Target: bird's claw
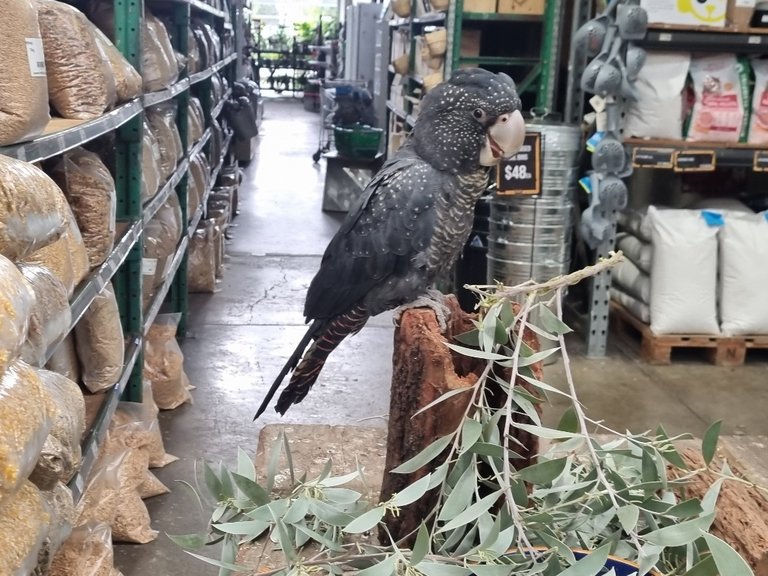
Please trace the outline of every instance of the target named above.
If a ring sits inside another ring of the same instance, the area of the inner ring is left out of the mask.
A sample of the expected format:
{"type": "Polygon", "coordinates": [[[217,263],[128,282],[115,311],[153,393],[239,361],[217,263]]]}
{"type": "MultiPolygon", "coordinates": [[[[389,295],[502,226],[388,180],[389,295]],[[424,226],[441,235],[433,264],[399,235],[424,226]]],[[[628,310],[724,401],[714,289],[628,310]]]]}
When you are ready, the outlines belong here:
{"type": "Polygon", "coordinates": [[[399,326],[399,319],[406,310],[426,307],[434,311],[442,333],[447,332],[448,322],[451,315],[451,311],[444,301],[445,297],[439,290],[429,289],[424,295],[420,296],[411,302],[403,305],[393,311],[393,321],[396,326],[399,326]]]}

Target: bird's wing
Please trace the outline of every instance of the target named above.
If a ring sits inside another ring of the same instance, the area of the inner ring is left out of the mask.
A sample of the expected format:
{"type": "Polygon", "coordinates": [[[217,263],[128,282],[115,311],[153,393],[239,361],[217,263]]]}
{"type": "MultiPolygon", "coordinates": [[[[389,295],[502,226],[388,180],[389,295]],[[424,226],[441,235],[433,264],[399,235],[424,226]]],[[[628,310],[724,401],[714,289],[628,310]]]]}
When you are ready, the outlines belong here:
{"type": "Polygon", "coordinates": [[[371,289],[392,277],[405,275],[411,267],[413,258],[428,247],[434,225],[435,200],[443,184],[444,176],[414,154],[406,153],[395,157],[382,168],[369,183],[355,209],[351,211],[325,251],[320,268],[308,290],[304,312],[307,319],[330,319],[349,310],[363,298],[371,289]]]}

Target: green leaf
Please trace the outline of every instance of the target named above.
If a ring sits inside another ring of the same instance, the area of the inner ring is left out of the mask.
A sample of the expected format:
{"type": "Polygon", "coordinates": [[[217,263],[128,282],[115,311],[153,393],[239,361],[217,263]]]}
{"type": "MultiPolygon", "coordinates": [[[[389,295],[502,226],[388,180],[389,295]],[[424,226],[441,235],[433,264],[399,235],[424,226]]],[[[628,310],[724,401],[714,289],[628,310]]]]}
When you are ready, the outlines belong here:
{"type": "Polygon", "coordinates": [[[207,462],[203,462],[204,470],[204,477],[205,483],[211,495],[215,498],[217,502],[221,502],[227,499],[222,482],[215,472],[207,462]]]}
{"type": "Polygon", "coordinates": [[[396,572],[397,556],[389,556],[380,562],[362,570],[357,573],[357,576],[391,576],[396,572]]]}
{"type": "Polygon", "coordinates": [[[639,556],[638,562],[640,569],[640,574],[642,575],[646,574],[658,564],[660,558],[664,548],[661,546],[650,544],[646,544],[642,546],[639,556]]]}
{"type": "Polygon", "coordinates": [[[512,303],[508,300],[503,300],[501,304],[498,317],[503,326],[508,329],[512,327],[515,321],[516,317],[512,303]]]}
{"type": "Polygon", "coordinates": [[[708,546],[720,574],[730,576],[753,576],[753,573],[746,561],[730,546],[725,542],[714,535],[703,532],[702,534],[708,546]]]}
{"type": "Polygon", "coordinates": [[[519,506],[523,507],[527,507],[529,502],[529,497],[528,493],[527,488],[524,482],[519,480],[512,480],[510,487],[512,492],[514,502],[519,506]]]}
{"type": "Polygon", "coordinates": [[[518,388],[516,387],[512,393],[513,399],[515,402],[535,425],[541,425],[540,417],[534,405],[524,396],[518,393],[518,388]]]}
{"type": "Polygon", "coordinates": [[[707,530],[711,524],[714,518],[714,514],[710,513],[698,518],[675,524],[658,529],[643,535],[643,539],[652,544],[665,547],[669,547],[682,546],[694,541],[700,537],[702,530],[707,530]]]}
{"type": "Polygon", "coordinates": [[[514,426],[520,429],[528,432],[540,438],[549,439],[566,439],[580,437],[581,435],[579,434],[533,425],[514,423],[514,426]]]}
{"type": "Polygon", "coordinates": [[[537,310],[538,314],[537,322],[541,327],[550,332],[559,335],[567,334],[573,330],[564,323],[545,305],[540,305],[537,310]]]}
{"type": "MultiPolygon", "coordinates": [[[[469,452],[475,454],[482,456],[488,456],[494,458],[502,459],[505,454],[504,448],[497,444],[493,444],[481,442],[477,442],[469,452]]],[[[522,459],[522,456],[513,452],[507,452],[510,458],[522,459]]]]}
{"type": "Polygon", "coordinates": [[[601,572],[604,568],[610,552],[610,545],[605,545],[593,551],[559,574],[559,576],[595,576],[601,572]]]}
{"type": "Polygon", "coordinates": [[[702,509],[707,513],[714,513],[719,495],[720,490],[725,480],[724,478],[719,478],[710,486],[701,502],[702,509]]]}
{"type": "Polygon", "coordinates": [[[488,495],[469,507],[443,526],[442,526],[438,532],[444,532],[456,529],[458,527],[463,526],[477,519],[483,513],[489,510],[499,499],[503,492],[499,490],[488,495]]]}
{"type": "Polygon", "coordinates": [[[665,430],[663,426],[659,425],[656,432],[656,436],[669,444],[663,449],[658,449],[664,459],[675,466],[684,470],[688,470],[687,466],[680,455],[677,451],[665,430]]]}
{"type": "Polygon", "coordinates": [[[530,376],[520,374],[520,378],[535,387],[543,391],[555,393],[570,399],[570,395],[567,393],[551,385],[536,379],[530,376]]]}
{"type": "Polygon", "coordinates": [[[529,322],[526,323],[526,328],[531,330],[531,331],[547,340],[554,341],[558,341],[559,337],[529,322]]]}
{"type": "Polygon", "coordinates": [[[332,470],[333,463],[332,458],[329,458],[324,464],[320,474],[316,480],[317,483],[321,483],[324,480],[329,477],[332,470]]]}
{"type": "Polygon", "coordinates": [[[559,459],[549,460],[545,460],[533,465],[529,466],[518,471],[519,477],[525,481],[537,485],[542,485],[550,483],[558,477],[563,471],[567,465],[568,459],[564,457],[559,459]]]}
{"type": "Polygon", "coordinates": [[[314,530],[313,530],[304,524],[299,523],[294,525],[294,527],[298,533],[302,533],[307,537],[314,540],[326,548],[333,551],[340,552],[344,551],[343,546],[326,537],[314,530]]]}
{"type": "Polygon", "coordinates": [[[539,537],[551,548],[553,549],[571,565],[576,564],[576,559],[574,554],[570,547],[560,540],[542,531],[538,533],[539,537]]]}
{"type": "Polygon", "coordinates": [[[283,521],[288,524],[294,524],[304,519],[309,511],[309,501],[304,498],[297,498],[291,505],[289,509],[283,517],[283,521]]]}
{"type": "Polygon", "coordinates": [[[216,507],[212,513],[211,518],[211,522],[218,522],[223,516],[227,511],[228,507],[225,505],[221,505],[216,507]]]}
{"type": "Polygon", "coordinates": [[[696,564],[689,570],[685,574],[684,576],[721,576],[713,556],[710,555],[705,558],[696,564]]]}
{"type": "Polygon", "coordinates": [[[291,486],[295,486],[296,483],[294,466],[288,438],[286,434],[282,434],[283,440],[284,449],[288,466],[290,476],[291,480],[291,486]]]}
{"type": "Polygon", "coordinates": [[[431,473],[426,475],[413,483],[394,495],[392,502],[394,506],[402,507],[410,504],[421,498],[427,492],[430,482],[431,473]]]}
{"type": "Polygon", "coordinates": [[[481,435],[483,430],[483,425],[474,419],[466,418],[462,424],[461,437],[462,450],[465,451],[472,447],[477,442],[481,435]]]}
{"type": "Polygon", "coordinates": [[[705,462],[708,466],[713,459],[716,453],[721,427],[721,421],[715,421],[706,431],[702,440],[702,454],[705,462]]]}
{"type": "Polygon", "coordinates": [[[455,517],[461,512],[470,506],[477,486],[477,476],[475,466],[470,464],[464,471],[444,502],[440,510],[438,517],[438,521],[445,521],[455,517]]]}
{"type": "Polygon", "coordinates": [[[510,548],[514,539],[515,534],[515,530],[514,526],[509,526],[509,527],[501,531],[497,540],[497,541],[487,548],[490,551],[500,555],[508,551],[510,548]]]}
{"type": "Polygon", "coordinates": [[[238,453],[237,474],[255,482],[256,474],[255,466],[251,458],[242,448],[238,447],[238,453]]]}
{"type": "Polygon", "coordinates": [[[279,518],[273,514],[274,525],[273,534],[276,530],[278,543],[286,559],[291,563],[295,562],[297,556],[297,552],[294,546],[293,539],[284,522],[279,518]]]}
{"type": "Polygon", "coordinates": [[[495,323],[495,327],[494,340],[495,343],[502,346],[507,344],[509,341],[509,335],[505,326],[502,322],[497,319],[495,323]]]}
{"type": "Polygon", "coordinates": [[[472,572],[467,568],[454,565],[442,564],[431,562],[422,562],[417,570],[426,576],[469,576],[472,572]]]}
{"type": "Polygon", "coordinates": [[[386,512],[386,508],[383,506],[379,506],[364,513],[345,526],[343,529],[344,532],[354,534],[367,532],[374,528],[383,518],[386,512]]]}
{"type": "Polygon", "coordinates": [[[643,450],[641,465],[642,473],[642,479],[644,483],[653,483],[659,481],[659,475],[656,461],[652,454],[647,450],[643,450]]]}
{"type": "Polygon", "coordinates": [[[431,402],[414,413],[413,418],[422,413],[441,403],[446,400],[464,392],[472,391],[475,389],[471,386],[465,386],[467,387],[458,388],[445,393],[440,396],[436,399],[431,402]]]}
{"type": "Polygon", "coordinates": [[[516,567],[508,564],[490,564],[482,565],[472,564],[468,566],[474,576],[509,576],[515,573],[516,567]]]}
{"type": "Polygon", "coordinates": [[[557,426],[557,429],[563,431],[567,432],[576,433],[579,431],[579,424],[577,415],[575,410],[571,407],[566,410],[563,414],[557,426]]]}
{"type": "Polygon", "coordinates": [[[267,467],[266,490],[269,493],[273,492],[275,480],[279,463],[283,433],[281,432],[279,436],[271,448],[267,467]]]}
{"type": "Polygon", "coordinates": [[[475,329],[466,332],[458,335],[454,337],[454,339],[465,345],[473,347],[479,347],[479,330],[475,329]]]}
{"type": "Polygon", "coordinates": [[[397,467],[391,471],[392,473],[409,474],[418,470],[430,462],[444,451],[453,439],[453,435],[448,435],[437,439],[415,456],[397,467]]]}
{"type": "MultiPolygon", "coordinates": [[[[238,540],[234,539],[231,535],[225,537],[222,549],[220,560],[224,563],[233,565],[236,560],[238,551],[238,540]]],[[[222,566],[219,571],[219,576],[229,576],[233,571],[229,568],[222,566]]]]}
{"type": "Polygon", "coordinates": [[[261,506],[270,502],[270,497],[266,490],[256,482],[245,476],[233,473],[232,478],[235,484],[242,494],[256,505],[261,506]]]}
{"type": "Polygon", "coordinates": [[[242,566],[209,558],[186,550],[184,551],[191,556],[208,564],[217,567],[237,572],[248,572],[249,568],[242,566]]]}
{"type": "Polygon", "coordinates": [[[491,316],[486,315],[482,323],[482,328],[480,341],[482,350],[492,353],[495,348],[496,323],[496,318],[491,316]]]}
{"type": "Polygon", "coordinates": [[[446,462],[437,467],[431,475],[430,483],[428,489],[433,489],[442,484],[446,477],[446,475],[449,469],[449,464],[446,462]]]}
{"type": "Polygon", "coordinates": [[[499,361],[499,362],[508,360],[508,356],[500,354],[465,347],[447,343],[446,345],[452,350],[465,356],[490,361],[499,361]]]}
{"type": "Polygon", "coordinates": [[[616,513],[623,530],[628,534],[635,531],[639,518],[640,509],[636,506],[631,504],[629,505],[623,506],[617,509],[616,513]]]}
{"type": "Polygon", "coordinates": [[[248,536],[251,538],[255,538],[262,534],[265,530],[269,528],[270,524],[266,522],[257,520],[249,520],[244,521],[216,524],[213,525],[214,528],[224,533],[244,536],[248,536]]]}
{"type": "Polygon", "coordinates": [[[206,543],[206,534],[196,534],[176,535],[166,534],[170,540],[179,546],[186,549],[199,549],[204,547],[206,543]]]}
{"type": "Polygon", "coordinates": [[[332,526],[342,527],[350,523],[354,518],[353,516],[336,508],[325,502],[313,500],[310,503],[310,512],[324,522],[332,526]]]}
{"type": "Polygon", "coordinates": [[[431,554],[430,545],[430,536],[429,531],[424,523],[422,522],[419,528],[412,552],[410,561],[412,566],[416,566],[429,554],[431,554]]]}
{"type": "Polygon", "coordinates": [[[328,502],[339,504],[352,504],[358,501],[363,495],[353,490],[342,488],[325,488],[323,491],[323,495],[328,502]]]}
{"type": "Polygon", "coordinates": [[[673,506],[667,510],[666,515],[681,518],[689,518],[697,516],[703,513],[704,511],[700,502],[698,499],[693,498],[682,502],[673,506]]]}
{"type": "Polygon", "coordinates": [[[330,476],[318,482],[318,485],[326,487],[334,487],[341,486],[359,478],[360,474],[359,470],[340,476],[330,476]]]}
{"type": "MultiPolygon", "coordinates": [[[[529,356],[519,356],[517,366],[522,367],[530,366],[543,361],[559,351],[560,347],[553,347],[534,353],[529,356]]],[[[513,367],[515,361],[508,359],[504,361],[499,361],[499,364],[506,367],[513,367]]]]}

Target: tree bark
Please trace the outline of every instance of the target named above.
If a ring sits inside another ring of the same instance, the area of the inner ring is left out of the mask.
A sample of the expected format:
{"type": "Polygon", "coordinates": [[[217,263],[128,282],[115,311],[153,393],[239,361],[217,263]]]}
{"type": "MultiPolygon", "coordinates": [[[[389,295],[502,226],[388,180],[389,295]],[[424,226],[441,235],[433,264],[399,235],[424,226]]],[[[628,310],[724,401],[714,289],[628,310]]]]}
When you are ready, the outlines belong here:
{"type": "MultiPolygon", "coordinates": [[[[427,466],[411,474],[394,474],[388,472],[417,454],[436,439],[453,431],[461,424],[472,393],[459,394],[414,417],[416,412],[449,391],[473,386],[485,367],[485,361],[467,357],[453,352],[446,346],[455,336],[473,329],[472,320],[477,317],[463,311],[454,296],[447,296],[446,301],[451,310],[451,317],[445,334],[441,333],[440,327],[434,312],[427,308],[406,310],[402,315],[394,337],[393,369],[386,462],[381,495],[382,502],[434,469],[444,459],[439,457],[427,466]]],[[[438,491],[432,490],[418,501],[400,510],[398,515],[388,514],[385,520],[390,533],[396,541],[406,538],[406,544],[412,544],[417,528],[435,506],[438,491]]],[[[522,446],[512,446],[513,450],[524,456],[524,460],[512,462],[515,467],[522,468],[533,462],[538,451],[537,438],[520,430],[512,429],[522,446]]],[[[496,407],[504,406],[507,397],[498,386],[493,396],[496,407]]],[[[526,332],[524,340],[534,350],[538,350],[538,341],[535,334],[526,332]]],[[[536,378],[541,379],[542,367],[538,364],[532,367],[536,378]]],[[[536,394],[526,382],[519,379],[516,384],[536,394]]],[[[511,377],[511,371],[497,368],[497,374],[511,377]]],[[[385,534],[380,537],[383,544],[391,543],[385,534]]],[[[530,423],[528,417],[521,417],[518,421],[530,423]]]]}

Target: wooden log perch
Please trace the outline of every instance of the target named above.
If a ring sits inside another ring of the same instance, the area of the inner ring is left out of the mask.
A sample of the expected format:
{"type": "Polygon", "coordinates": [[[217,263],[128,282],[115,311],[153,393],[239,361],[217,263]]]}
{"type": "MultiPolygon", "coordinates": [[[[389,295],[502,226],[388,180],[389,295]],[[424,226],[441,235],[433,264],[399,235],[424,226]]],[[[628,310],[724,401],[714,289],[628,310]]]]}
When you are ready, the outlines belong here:
{"type": "MultiPolygon", "coordinates": [[[[440,457],[425,468],[412,474],[394,474],[388,472],[417,454],[436,439],[454,431],[462,420],[472,393],[457,395],[412,418],[417,411],[451,390],[473,386],[485,367],[485,361],[471,358],[453,352],[446,346],[455,336],[473,329],[472,320],[477,317],[463,311],[454,296],[448,296],[446,301],[451,310],[451,317],[445,335],[441,330],[435,314],[430,308],[408,309],[402,315],[394,337],[393,369],[386,462],[381,494],[382,502],[429,472],[444,460],[440,457]]],[[[435,506],[437,494],[434,489],[418,501],[402,509],[398,515],[387,515],[385,522],[394,539],[399,540],[411,534],[406,543],[412,543],[414,532],[435,506]]],[[[518,446],[511,448],[525,457],[524,461],[512,462],[517,469],[533,462],[538,451],[537,438],[514,428],[517,438],[525,448],[518,446]]],[[[525,334],[524,341],[535,350],[539,347],[537,337],[532,332],[525,334]]],[[[493,395],[497,408],[504,405],[507,396],[497,386],[498,392],[493,395]]],[[[533,367],[535,378],[541,379],[542,371],[541,364],[533,367]]],[[[517,384],[536,394],[526,382],[519,379],[517,384]]],[[[382,544],[389,544],[388,538],[382,534],[382,544]]],[[[520,422],[531,423],[527,417],[521,417],[520,422]]],[[[503,371],[498,367],[496,373],[502,375],[503,371]]],[[[506,377],[512,377],[508,369],[506,377]]]]}
{"type": "MultiPolygon", "coordinates": [[[[734,481],[725,481],[721,488],[717,505],[717,514],[710,531],[731,545],[751,566],[756,576],[768,576],[768,501],[763,493],[753,487],[734,481]]],[[[709,488],[717,478],[711,473],[704,473],[689,482],[685,489],[687,497],[703,498],[709,488]]],[[[680,451],[683,459],[691,470],[703,468],[705,463],[697,449],[684,448],[680,451]]],[[[727,453],[728,464],[739,477],[743,477],[739,464],[727,453]]],[[[711,464],[719,468],[722,459],[711,464]]]]}

